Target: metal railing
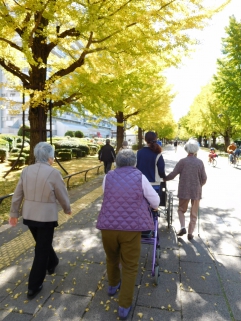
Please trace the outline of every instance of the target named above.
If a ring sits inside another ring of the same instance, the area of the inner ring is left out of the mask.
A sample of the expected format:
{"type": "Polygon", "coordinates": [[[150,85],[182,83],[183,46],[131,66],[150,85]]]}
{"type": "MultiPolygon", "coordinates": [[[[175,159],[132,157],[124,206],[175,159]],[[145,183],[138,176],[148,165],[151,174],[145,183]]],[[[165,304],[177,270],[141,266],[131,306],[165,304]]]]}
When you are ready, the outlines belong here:
{"type": "MultiPolygon", "coordinates": [[[[69,183],[71,178],[74,176],[78,175],[79,174],[85,173],[84,179],[86,183],[87,181],[87,176],[88,172],[92,170],[97,169],[97,171],[96,175],[99,175],[100,167],[101,167],[104,165],[102,164],[97,166],[84,170],[71,174],[67,175],[63,177],[64,180],[67,179],[66,186],[67,184],[67,189],[71,188],[70,187],[69,183]]],[[[1,196],[0,199],[0,206],[2,202],[2,201],[7,198],[12,197],[14,193],[11,193],[4,196],[1,196]]]]}
{"type": "Polygon", "coordinates": [[[9,193],[11,194],[8,194],[4,196],[0,197],[0,205],[4,199],[8,198],[13,196],[13,193],[9,193]]]}
{"type": "Polygon", "coordinates": [[[85,173],[85,183],[87,180],[87,176],[88,172],[92,170],[97,169],[97,173],[95,174],[98,175],[99,173],[100,168],[101,166],[102,168],[103,164],[96,166],[89,169],[80,171],[75,173],[64,176],[63,179],[67,179],[67,187],[69,190],[69,182],[72,177],[75,176],[79,174],[85,173]]]}

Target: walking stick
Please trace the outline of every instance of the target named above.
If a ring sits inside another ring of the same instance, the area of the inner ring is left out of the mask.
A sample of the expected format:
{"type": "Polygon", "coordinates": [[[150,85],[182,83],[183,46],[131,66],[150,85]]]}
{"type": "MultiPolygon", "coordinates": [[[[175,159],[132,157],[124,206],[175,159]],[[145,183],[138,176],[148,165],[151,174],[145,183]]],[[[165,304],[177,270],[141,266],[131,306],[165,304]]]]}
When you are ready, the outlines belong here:
{"type": "Polygon", "coordinates": [[[199,229],[199,225],[200,217],[199,210],[199,206],[198,208],[198,235],[200,238],[199,229]]]}

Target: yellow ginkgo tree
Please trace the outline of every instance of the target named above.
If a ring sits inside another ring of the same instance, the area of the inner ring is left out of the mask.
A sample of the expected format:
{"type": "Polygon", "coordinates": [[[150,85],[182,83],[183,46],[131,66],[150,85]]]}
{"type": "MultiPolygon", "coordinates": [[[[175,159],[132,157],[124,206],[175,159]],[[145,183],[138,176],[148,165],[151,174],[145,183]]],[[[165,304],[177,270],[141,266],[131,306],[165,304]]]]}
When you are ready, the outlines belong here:
{"type": "MultiPolygon", "coordinates": [[[[145,56],[147,60],[153,55],[158,55],[162,61],[168,65],[178,64],[185,53],[195,41],[188,36],[187,30],[204,27],[208,19],[216,12],[222,9],[230,0],[220,0],[217,7],[216,0],[184,0],[180,1],[162,0],[150,0],[146,1],[124,0],[109,1],[103,0],[96,1],[90,0],[37,0],[6,0],[0,2],[0,66],[8,73],[14,76],[16,89],[22,89],[25,95],[29,95],[29,100],[22,108],[29,108],[30,136],[31,145],[30,156],[30,162],[33,162],[33,147],[40,141],[46,141],[46,129],[47,113],[50,108],[60,108],[77,100],[81,100],[82,94],[81,86],[74,86],[71,95],[57,96],[58,88],[64,78],[66,85],[78,68],[86,66],[85,71],[90,74],[95,65],[90,63],[93,56],[99,66],[119,59],[124,55],[131,57],[145,56]]],[[[86,85],[83,76],[82,88],[86,85]]],[[[88,94],[94,95],[95,91],[88,94]]]]}

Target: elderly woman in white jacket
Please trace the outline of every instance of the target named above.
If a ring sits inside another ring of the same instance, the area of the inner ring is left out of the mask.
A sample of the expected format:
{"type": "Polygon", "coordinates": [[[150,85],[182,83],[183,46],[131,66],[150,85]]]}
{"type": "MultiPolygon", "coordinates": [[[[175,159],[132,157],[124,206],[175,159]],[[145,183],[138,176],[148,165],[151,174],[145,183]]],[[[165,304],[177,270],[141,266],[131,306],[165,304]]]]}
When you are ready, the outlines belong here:
{"type": "Polygon", "coordinates": [[[29,277],[27,298],[33,299],[42,289],[45,276],[47,270],[49,274],[53,274],[59,262],[59,260],[52,246],[54,232],[54,228],[58,226],[58,214],[57,199],[66,214],[71,214],[70,204],[67,191],[61,175],[59,171],[51,167],[54,160],[54,150],[52,146],[45,142],[39,142],[34,149],[34,154],[36,163],[23,169],[21,176],[13,195],[9,222],[14,227],[17,223],[18,218],[21,214],[23,218],[23,224],[27,225],[33,236],[36,242],[35,249],[35,256],[29,277]]]}

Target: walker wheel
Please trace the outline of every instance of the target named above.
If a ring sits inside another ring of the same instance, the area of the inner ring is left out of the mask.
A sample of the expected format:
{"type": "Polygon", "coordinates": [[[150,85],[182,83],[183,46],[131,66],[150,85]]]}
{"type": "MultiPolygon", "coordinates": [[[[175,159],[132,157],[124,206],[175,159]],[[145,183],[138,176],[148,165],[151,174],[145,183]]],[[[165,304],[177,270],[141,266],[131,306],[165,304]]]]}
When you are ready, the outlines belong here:
{"type": "Polygon", "coordinates": [[[159,283],[159,274],[160,276],[159,271],[159,265],[158,265],[156,266],[155,267],[155,273],[154,280],[156,285],[160,284],[159,283]]]}
{"type": "Polygon", "coordinates": [[[160,253],[160,249],[158,248],[157,247],[155,255],[156,259],[156,263],[159,265],[160,253]]]}

